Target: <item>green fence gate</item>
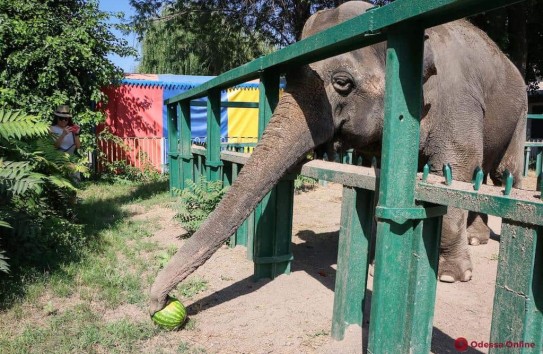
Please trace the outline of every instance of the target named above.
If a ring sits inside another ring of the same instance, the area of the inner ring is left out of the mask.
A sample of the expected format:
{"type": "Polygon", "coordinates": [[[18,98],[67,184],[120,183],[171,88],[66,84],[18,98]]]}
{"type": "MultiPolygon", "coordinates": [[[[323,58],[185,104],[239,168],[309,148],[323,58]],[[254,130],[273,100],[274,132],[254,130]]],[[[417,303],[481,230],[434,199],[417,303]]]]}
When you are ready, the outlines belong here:
{"type": "MultiPolygon", "coordinates": [[[[449,206],[503,217],[490,343],[516,342],[535,343],[535,347],[505,348],[509,352],[543,353],[542,335],[543,331],[543,206],[540,193],[527,194],[513,189],[510,177],[504,188],[481,185],[477,177],[473,185],[452,180],[450,174],[440,177],[417,172],[421,94],[421,75],[424,29],[469,15],[516,3],[520,0],[396,0],[274,53],[227,72],[200,86],[164,101],[168,108],[170,187],[183,188],[185,180],[204,173],[210,180],[233,181],[247,159],[247,154],[221,148],[219,124],[220,112],[220,90],[254,79],[260,78],[259,127],[261,135],[278,101],[280,74],[290,67],[306,64],[379,42],[387,41],[385,113],[380,177],[375,175],[376,169],[319,161],[308,162],[300,169],[303,175],[344,185],[332,331],[332,337],[341,339],[347,324],[362,324],[372,220],[377,216],[376,261],[367,351],[374,353],[426,353],[430,351],[439,251],[439,239],[442,217],[449,206]],[[190,128],[190,101],[203,96],[208,96],[208,128],[205,148],[192,146],[190,128]],[[378,197],[377,208],[373,208],[374,197],[378,197]]],[[[270,277],[289,272],[292,255],[290,251],[293,195],[293,176],[287,176],[264,199],[233,237],[234,243],[247,245],[249,257],[254,260],[256,277],[270,277]]],[[[490,352],[501,352],[498,347],[490,352]]]]}

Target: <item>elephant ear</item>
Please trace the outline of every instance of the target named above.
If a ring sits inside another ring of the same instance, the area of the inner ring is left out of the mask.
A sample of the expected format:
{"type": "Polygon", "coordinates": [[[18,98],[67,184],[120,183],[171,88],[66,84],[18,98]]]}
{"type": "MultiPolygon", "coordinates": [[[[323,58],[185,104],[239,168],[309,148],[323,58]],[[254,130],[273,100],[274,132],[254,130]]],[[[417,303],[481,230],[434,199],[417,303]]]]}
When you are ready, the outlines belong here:
{"type": "Polygon", "coordinates": [[[432,48],[430,45],[429,36],[425,34],[424,38],[425,44],[424,42],[424,47],[423,70],[423,84],[432,76],[437,74],[437,69],[435,65],[434,56],[432,48]]]}

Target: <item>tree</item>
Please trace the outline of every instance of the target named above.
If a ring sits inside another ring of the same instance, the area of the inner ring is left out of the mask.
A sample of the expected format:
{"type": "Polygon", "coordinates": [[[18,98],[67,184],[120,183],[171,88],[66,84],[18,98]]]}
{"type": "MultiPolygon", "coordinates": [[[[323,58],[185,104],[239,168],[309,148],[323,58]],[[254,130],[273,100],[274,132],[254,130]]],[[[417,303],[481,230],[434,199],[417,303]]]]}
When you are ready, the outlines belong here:
{"type": "Polygon", "coordinates": [[[519,70],[527,82],[534,88],[536,83],[541,76],[541,71],[543,67],[543,0],[529,0],[518,4],[474,16],[469,20],[489,35],[500,47],[504,51],[519,70]]]}
{"type": "Polygon", "coordinates": [[[170,19],[176,17],[183,18],[189,14],[199,12],[204,12],[222,15],[229,24],[243,28],[245,34],[260,33],[265,40],[272,45],[285,46],[293,43],[300,38],[303,26],[308,17],[315,12],[324,8],[337,7],[347,0],[319,0],[315,1],[299,0],[194,0],[187,1],[170,0],[130,0],[131,5],[137,10],[133,23],[138,34],[142,37],[149,26],[149,22],[161,19],[170,19]],[[162,13],[165,8],[170,10],[166,13],[162,13]]]}
{"type": "MultiPolygon", "coordinates": [[[[13,270],[19,259],[38,262],[56,258],[57,252],[65,246],[81,244],[81,226],[75,225],[73,211],[75,191],[69,180],[74,170],[80,170],[73,157],[55,150],[49,131],[53,109],[60,104],[69,104],[73,110],[76,122],[82,126],[81,140],[85,146],[92,148],[95,140],[93,128],[95,124],[104,120],[104,114],[93,109],[107,98],[102,91],[103,87],[113,84],[122,78],[122,71],[107,59],[108,54],[128,55],[136,52],[126,42],[115,37],[108,22],[110,15],[99,10],[97,0],[0,0],[0,236],[13,270]]],[[[7,271],[4,254],[0,248],[0,271],[7,271]]]]}
{"type": "Polygon", "coordinates": [[[93,110],[93,105],[104,101],[106,97],[101,89],[121,79],[123,71],[106,58],[108,54],[113,53],[123,56],[135,54],[135,50],[127,45],[126,41],[116,38],[111,31],[112,27],[108,22],[111,16],[121,16],[121,14],[112,15],[99,10],[97,0],[0,0],[0,106],[5,106],[15,109],[22,109],[28,113],[37,115],[48,121],[55,107],[60,104],[69,104],[76,114],[76,119],[84,128],[83,132],[90,132],[95,123],[104,119],[102,114],[93,110]]]}
{"type": "MultiPolygon", "coordinates": [[[[130,0],[137,13],[132,22],[139,34],[143,35],[149,22],[162,18],[181,17],[194,10],[183,7],[186,3],[206,4],[208,11],[214,11],[223,13],[231,23],[241,24],[246,33],[260,32],[264,39],[275,45],[285,46],[294,42],[299,39],[304,23],[311,14],[320,9],[339,6],[345,0],[319,0],[315,1],[299,0],[236,0],[232,1],[214,0],[181,1],[177,0],[130,0]],[[167,7],[173,9],[168,15],[161,17],[161,10],[167,7]]],[[[541,69],[543,65],[543,0],[527,0],[522,3],[471,17],[470,21],[485,31],[500,47],[510,58],[524,76],[527,82],[532,84],[541,78],[541,69]]],[[[374,4],[382,6],[395,0],[371,0],[374,4]]]]}
{"type": "Polygon", "coordinates": [[[266,43],[258,32],[248,33],[238,24],[230,22],[225,13],[208,10],[204,4],[185,4],[186,12],[183,16],[179,16],[177,10],[169,8],[163,9],[161,19],[150,22],[142,40],[142,60],[138,71],[148,73],[165,73],[207,75],[217,75],[230,69],[241,65],[257,57],[270,53],[272,48],[266,43]]]}

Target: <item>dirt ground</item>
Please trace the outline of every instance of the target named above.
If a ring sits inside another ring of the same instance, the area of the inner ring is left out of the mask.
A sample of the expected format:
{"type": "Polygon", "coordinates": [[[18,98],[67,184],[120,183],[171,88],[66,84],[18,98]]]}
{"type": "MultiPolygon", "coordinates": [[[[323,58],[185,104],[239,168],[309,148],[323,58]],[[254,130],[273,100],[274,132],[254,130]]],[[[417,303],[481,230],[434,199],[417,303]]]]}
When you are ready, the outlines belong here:
{"type": "MultiPolygon", "coordinates": [[[[364,329],[354,325],[349,328],[343,341],[334,341],[330,336],[336,266],[338,234],[340,220],[342,185],[329,184],[295,196],[293,227],[293,253],[292,274],[280,276],[274,280],[252,281],[253,263],[246,258],[245,247],[230,249],[224,246],[203,266],[198,269],[191,277],[208,280],[208,289],[190,299],[181,299],[188,309],[189,316],[195,323],[194,329],[185,329],[155,338],[148,344],[150,348],[162,347],[160,341],[186,342],[194,349],[203,349],[208,353],[361,353],[368,323],[364,323],[364,329]]],[[[491,317],[499,242],[500,224],[499,219],[491,217],[490,226],[496,234],[487,245],[470,247],[474,265],[474,273],[472,281],[466,283],[438,284],[432,346],[432,353],[455,353],[454,340],[459,337],[464,337],[469,341],[489,341],[491,317]]],[[[174,213],[153,209],[153,214],[161,214],[165,220],[165,229],[157,231],[155,238],[162,243],[182,244],[176,237],[184,231],[171,218],[174,213]]],[[[470,348],[468,353],[479,352],[470,348]]]]}

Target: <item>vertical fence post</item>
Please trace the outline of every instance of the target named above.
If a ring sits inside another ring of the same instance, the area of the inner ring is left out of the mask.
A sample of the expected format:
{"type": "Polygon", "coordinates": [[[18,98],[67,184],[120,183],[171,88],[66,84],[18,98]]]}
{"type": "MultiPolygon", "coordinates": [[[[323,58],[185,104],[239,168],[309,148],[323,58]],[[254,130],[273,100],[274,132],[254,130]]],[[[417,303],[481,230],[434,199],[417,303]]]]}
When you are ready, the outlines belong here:
{"type": "Polygon", "coordinates": [[[490,343],[503,343],[506,347],[502,349],[491,349],[490,352],[535,353],[543,353],[543,288],[541,282],[543,275],[543,227],[521,224],[511,220],[504,219],[502,225],[498,266],[496,281],[490,343]]]}
{"type": "Polygon", "coordinates": [[[178,146],[179,146],[178,129],[177,104],[171,104],[167,106],[168,130],[168,140],[169,144],[168,149],[169,163],[170,187],[170,192],[173,191],[173,188],[182,188],[180,178],[180,166],[178,146]]]}
{"type": "Polygon", "coordinates": [[[221,93],[219,89],[214,89],[209,92],[207,104],[207,128],[206,151],[206,174],[208,181],[222,180],[221,173],[222,162],[220,158],[221,145],[220,136],[221,101],[221,93]]]}
{"type": "Polygon", "coordinates": [[[180,118],[180,122],[181,157],[182,160],[181,165],[181,187],[183,190],[186,186],[186,179],[193,180],[193,155],[191,149],[192,145],[191,138],[192,138],[191,129],[190,101],[182,101],[179,105],[180,118]]]}
{"type": "Polygon", "coordinates": [[[414,191],[417,171],[422,88],[423,29],[411,27],[403,30],[399,28],[388,36],[386,71],[385,116],[378,206],[376,212],[378,218],[374,278],[369,335],[368,351],[374,353],[426,353],[430,351],[431,335],[437,277],[437,263],[439,239],[440,218],[426,223],[414,217],[420,208],[415,205],[414,191]],[[434,230],[423,231],[425,226],[432,226],[434,230]]]}
{"type": "Polygon", "coordinates": [[[352,324],[356,324],[362,327],[363,321],[363,313],[369,262],[369,247],[371,236],[374,213],[373,196],[375,192],[344,186],[342,199],[341,222],[339,238],[337,267],[332,324],[332,337],[337,340],[342,340],[347,326],[352,324]]]}
{"type": "MultiPolygon", "coordinates": [[[[284,179],[279,182],[257,207],[255,211],[255,225],[256,229],[253,242],[253,259],[255,266],[254,274],[256,279],[267,277],[274,278],[278,275],[290,272],[290,263],[292,258],[291,251],[292,221],[294,186],[293,179],[284,179]]],[[[259,140],[270,119],[279,99],[279,72],[271,69],[262,74],[260,79],[259,130],[259,140]]],[[[252,244],[248,243],[248,249],[252,244]]]]}

